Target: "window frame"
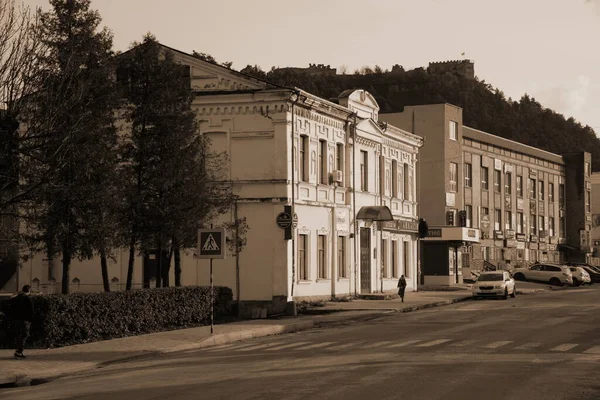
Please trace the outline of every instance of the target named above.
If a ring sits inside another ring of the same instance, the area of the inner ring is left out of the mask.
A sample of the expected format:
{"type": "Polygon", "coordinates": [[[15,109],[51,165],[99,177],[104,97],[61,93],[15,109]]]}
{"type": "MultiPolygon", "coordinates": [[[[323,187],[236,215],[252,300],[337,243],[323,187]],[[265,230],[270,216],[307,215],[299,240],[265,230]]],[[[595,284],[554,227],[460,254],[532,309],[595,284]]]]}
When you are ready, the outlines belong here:
{"type": "Polygon", "coordinates": [[[326,280],[327,278],[327,235],[319,234],[317,236],[317,280],[326,280]]]}
{"type": "Polygon", "coordinates": [[[489,167],[481,167],[481,180],[482,190],[484,190],[488,191],[489,189],[489,167]]]}
{"type": "Polygon", "coordinates": [[[472,164],[470,163],[465,163],[464,178],[465,176],[465,187],[467,188],[471,188],[472,186],[472,164]]]}
{"type": "Polygon", "coordinates": [[[454,141],[458,141],[458,122],[451,120],[449,122],[449,139],[454,141]]]}
{"type": "Polygon", "coordinates": [[[449,191],[452,192],[456,193],[458,190],[458,164],[450,161],[449,166],[449,191]]]}

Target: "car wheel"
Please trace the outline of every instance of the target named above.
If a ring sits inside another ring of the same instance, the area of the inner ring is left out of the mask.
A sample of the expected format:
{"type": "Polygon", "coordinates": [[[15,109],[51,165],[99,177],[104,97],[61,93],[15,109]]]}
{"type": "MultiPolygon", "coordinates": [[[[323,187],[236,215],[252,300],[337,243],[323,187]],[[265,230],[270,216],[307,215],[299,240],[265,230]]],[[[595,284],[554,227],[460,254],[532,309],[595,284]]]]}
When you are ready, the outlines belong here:
{"type": "Polygon", "coordinates": [[[562,284],[560,280],[558,278],[554,277],[550,279],[549,284],[552,285],[558,286],[562,286],[562,284]]]}
{"type": "Polygon", "coordinates": [[[507,300],[508,298],[508,290],[509,289],[505,288],[504,295],[502,297],[503,300],[507,300]]]}
{"type": "Polygon", "coordinates": [[[514,298],[516,297],[516,284],[513,288],[513,293],[512,291],[511,297],[514,298]]]}
{"type": "Polygon", "coordinates": [[[522,273],[518,273],[514,275],[514,279],[520,281],[524,281],[526,280],[524,275],[522,273]]]}
{"type": "Polygon", "coordinates": [[[581,285],[581,283],[577,278],[573,278],[573,286],[577,286],[581,285]]]}

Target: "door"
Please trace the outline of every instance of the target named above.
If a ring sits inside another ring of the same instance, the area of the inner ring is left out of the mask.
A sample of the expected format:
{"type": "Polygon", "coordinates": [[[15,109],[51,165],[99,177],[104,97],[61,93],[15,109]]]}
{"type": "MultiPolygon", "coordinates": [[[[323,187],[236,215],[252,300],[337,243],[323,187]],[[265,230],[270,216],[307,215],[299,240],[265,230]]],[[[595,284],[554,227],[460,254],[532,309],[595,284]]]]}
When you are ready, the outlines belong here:
{"type": "Polygon", "coordinates": [[[361,275],[360,273],[361,281],[361,292],[370,293],[371,287],[371,232],[370,228],[364,228],[360,227],[360,265],[361,275]]]}

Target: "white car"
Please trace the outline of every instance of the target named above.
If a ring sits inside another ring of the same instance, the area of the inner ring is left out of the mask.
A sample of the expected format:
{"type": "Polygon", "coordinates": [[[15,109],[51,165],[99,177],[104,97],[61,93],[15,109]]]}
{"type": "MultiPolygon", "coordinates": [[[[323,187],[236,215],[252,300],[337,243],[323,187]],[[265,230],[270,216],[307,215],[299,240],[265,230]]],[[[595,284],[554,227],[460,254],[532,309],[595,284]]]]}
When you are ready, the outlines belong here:
{"type": "Polygon", "coordinates": [[[591,278],[588,272],[583,269],[582,267],[576,266],[567,266],[571,272],[573,277],[573,285],[578,286],[582,284],[590,284],[591,282],[591,278]]]}
{"type": "Polygon", "coordinates": [[[570,267],[553,264],[545,263],[543,264],[535,264],[529,267],[521,268],[515,268],[512,272],[514,279],[518,281],[536,281],[548,283],[552,285],[561,286],[565,284],[569,285],[573,284],[573,276],[569,268],[570,267]]]}
{"type": "Polygon", "coordinates": [[[503,299],[507,299],[509,294],[513,299],[516,295],[516,285],[514,280],[508,271],[486,271],[481,274],[472,286],[472,293],[473,297],[502,297],[503,299]]]}

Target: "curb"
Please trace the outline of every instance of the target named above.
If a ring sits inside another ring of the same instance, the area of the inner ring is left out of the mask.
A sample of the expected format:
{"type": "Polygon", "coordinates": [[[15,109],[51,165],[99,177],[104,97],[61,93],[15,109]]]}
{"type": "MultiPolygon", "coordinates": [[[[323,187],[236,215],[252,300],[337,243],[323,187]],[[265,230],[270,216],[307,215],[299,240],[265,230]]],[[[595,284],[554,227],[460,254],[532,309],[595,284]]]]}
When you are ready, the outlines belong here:
{"type": "Polygon", "coordinates": [[[93,363],[87,366],[71,370],[64,370],[60,372],[43,373],[33,376],[22,374],[12,374],[0,375],[0,385],[7,386],[16,387],[33,385],[41,383],[45,383],[64,376],[76,374],[93,370],[124,361],[128,361],[153,355],[164,354],[209,347],[248,339],[288,333],[310,329],[315,326],[315,322],[310,320],[251,329],[214,335],[195,343],[188,343],[172,346],[165,349],[142,351],[132,355],[113,359],[114,360],[93,363]]]}

